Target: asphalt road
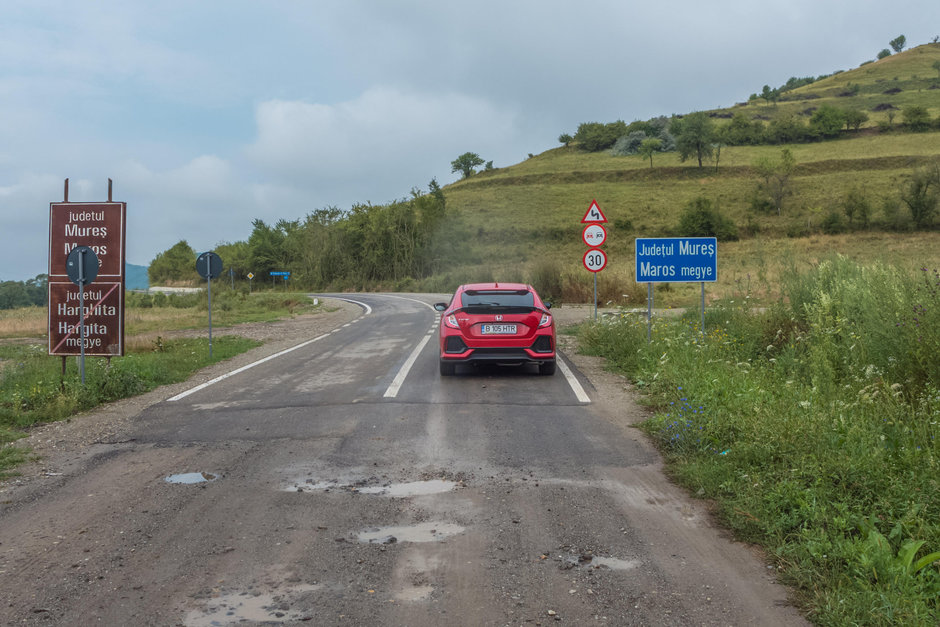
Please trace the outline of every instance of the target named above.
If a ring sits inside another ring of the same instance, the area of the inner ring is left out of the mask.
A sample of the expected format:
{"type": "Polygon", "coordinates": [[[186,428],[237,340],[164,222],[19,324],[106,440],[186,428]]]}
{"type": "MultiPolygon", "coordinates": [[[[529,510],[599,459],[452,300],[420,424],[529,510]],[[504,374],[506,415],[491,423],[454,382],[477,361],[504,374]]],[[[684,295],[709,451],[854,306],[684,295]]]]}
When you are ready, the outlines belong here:
{"type": "Polygon", "coordinates": [[[188,625],[283,624],[342,625],[790,625],[803,623],[770,570],[751,549],[730,541],[710,523],[705,506],[687,498],[663,477],[657,454],[623,416],[637,408],[620,398],[614,402],[567,357],[554,377],[539,376],[536,369],[459,369],[454,377],[439,377],[436,338],[438,318],[429,298],[403,295],[334,295],[355,302],[359,317],[250,367],[184,390],[142,411],[124,437],[95,445],[86,464],[0,512],[0,624],[188,625]]]}

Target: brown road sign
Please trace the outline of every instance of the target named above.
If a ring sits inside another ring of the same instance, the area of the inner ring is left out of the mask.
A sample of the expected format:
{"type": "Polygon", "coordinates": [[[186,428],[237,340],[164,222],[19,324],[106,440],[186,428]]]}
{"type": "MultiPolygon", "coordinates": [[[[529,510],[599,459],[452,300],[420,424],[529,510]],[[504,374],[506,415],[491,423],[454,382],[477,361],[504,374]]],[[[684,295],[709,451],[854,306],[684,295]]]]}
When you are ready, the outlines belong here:
{"type": "Polygon", "coordinates": [[[79,304],[81,293],[68,279],[67,256],[76,246],[87,246],[93,249],[100,262],[98,275],[93,284],[85,285],[85,320],[86,328],[85,355],[119,356],[124,354],[124,335],[125,231],[126,204],[121,202],[77,203],[50,203],[49,299],[48,306],[49,355],[79,355],[82,349],[79,328],[82,312],[79,304]]]}

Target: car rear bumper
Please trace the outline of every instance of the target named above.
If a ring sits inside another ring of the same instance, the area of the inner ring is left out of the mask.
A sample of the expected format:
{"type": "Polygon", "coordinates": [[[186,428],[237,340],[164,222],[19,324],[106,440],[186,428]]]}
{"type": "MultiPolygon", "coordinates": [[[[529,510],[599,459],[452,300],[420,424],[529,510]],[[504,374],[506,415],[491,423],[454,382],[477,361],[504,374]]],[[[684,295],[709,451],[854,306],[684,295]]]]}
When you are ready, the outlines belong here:
{"type": "Polygon", "coordinates": [[[454,363],[512,365],[524,363],[542,363],[555,361],[556,356],[554,350],[547,352],[538,352],[530,348],[470,348],[460,353],[446,352],[441,354],[441,360],[454,363]]]}

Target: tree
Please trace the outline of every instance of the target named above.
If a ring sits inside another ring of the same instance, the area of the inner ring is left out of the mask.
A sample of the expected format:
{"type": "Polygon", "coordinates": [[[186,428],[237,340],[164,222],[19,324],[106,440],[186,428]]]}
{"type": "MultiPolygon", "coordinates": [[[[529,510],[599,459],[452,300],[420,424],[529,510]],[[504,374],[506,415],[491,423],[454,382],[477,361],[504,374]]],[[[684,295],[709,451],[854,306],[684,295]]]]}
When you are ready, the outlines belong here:
{"type": "Polygon", "coordinates": [[[461,155],[451,163],[452,167],[452,172],[461,172],[464,179],[468,178],[475,173],[475,168],[485,163],[483,159],[476,153],[468,152],[461,155]]]}
{"type": "Polygon", "coordinates": [[[923,229],[930,225],[940,203],[940,162],[915,171],[911,178],[901,189],[901,198],[910,210],[912,219],[916,228],[923,229]]]}
{"type": "Polygon", "coordinates": [[[853,109],[848,109],[844,111],[845,121],[847,131],[850,128],[857,132],[860,128],[861,125],[868,121],[869,117],[865,112],[853,109]]]}
{"type": "Polygon", "coordinates": [[[653,168],[653,154],[659,151],[662,145],[662,141],[657,138],[649,138],[642,140],[637,153],[650,160],[650,167],[653,168]]]}
{"type": "Polygon", "coordinates": [[[777,116],[771,121],[765,133],[768,141],[772,143],[783,144],[792,143],[802,141],[807,138],[807,127],[801,118],[794,114],[790,113],[777,116]]]}
{"type": "Polygon", "coordinates": [[[697,158],[699,167],[703,168],[703,159],[712,156],[712,145],[714,137],[714,124],[705,112],[694,112],[682,118],[674,118],[670,130],[676,137],[676,145],[680,155],[680,160],[684,161],[693,156],[697,158]]]}
{"type": "Polygon", "coordinates": [[[41,274],[25,282],[13,281],[6,281],[0,282],[0,310],[42,305],[46,303],[48,279],[47,275],[41,274]]]}
{"type": "Polygon", "coordinates": [[[906,37],[902,34],[897,37],[889,42],[889,44],[896,53],[900,53],[904,48],[906,44],[906,37]]]}
{"type": "Polygon", "coordinates": [[[762,157],[755,162],[754,167],[761,180],[758,184],[758,192],[766,195],[779,216],[782,212],[782,205],[785,198],[793,194],[791,178],[795,168],[795,160],[789,148],[783,148],[781,152],[781,160],[777,161],[767,157],[762,157]]]}
{"type": "Polygon", "coordinates": [[[842,127],[845,123],[845,112],[838,108],[828,104],[823,104],[812,114],[809,125],[811,133],[818,138],[831,138],[839,135],[842,127]]]}
{"type": "Polygon", "coordinates": [[[880,51],[877,55],[877,59],[880,60],[889,56],[891,56],[891,52],[889,49],[885,48],[880,51]]]}
{"type": "Polygon", "coordinates": [[[772,101],[775,105],[778,100],[779,100],[780,92],[778,88],[771,89],[768,85],[764,85],[760,97],[766,101],[769,105],[772,101]]]}
{"type": "Polygon", "coordinates": [[[566,147],[568,147],[573,138],[569,133],[563,133],[558,137],[558,141],[566,147]]]}
{"type": "Polygon", "coordinates": [[[199,278],[195,268],[196,253],[186,240],[182,240],[167,250],[157,254],[148,267],[148,278],[151,285],[159,285],[174,281],[191,281],[199,278]]]}
{"type": "Polygon", "coordinates": [[[594,122],[580,124],[578,129],[573,139],[578,142],[580,149],[590,152],[597,152],[611,148],[619,138],[629,133],[626,122],[621,121],[605,124],[594,122]]]}
{"type": "Polygon", "coordinates": [[[846,195],[843,201],[843,210],[848,220],[850,229],[857,218],[861,228],[867,228],[869,224],[871,213],[871,205],[862,191],[857,188],[852,188],[846,195]]]}
{"type": "Polygon", "coordinates": [[[741,111],[734,113],[732,119],[722,128],[727,145],[752,145],[759,144],[763,140],[764,130],[763,122],[751,119],[741,111]]]}
{"type": "Polygon", "coordinates": [[[904,108],[902,113],[905,123],[911,131],[918,132],[923,132],[929,130],[930,124],[930,116],[928,111],[924,106],[912,105],[904,108]]]}

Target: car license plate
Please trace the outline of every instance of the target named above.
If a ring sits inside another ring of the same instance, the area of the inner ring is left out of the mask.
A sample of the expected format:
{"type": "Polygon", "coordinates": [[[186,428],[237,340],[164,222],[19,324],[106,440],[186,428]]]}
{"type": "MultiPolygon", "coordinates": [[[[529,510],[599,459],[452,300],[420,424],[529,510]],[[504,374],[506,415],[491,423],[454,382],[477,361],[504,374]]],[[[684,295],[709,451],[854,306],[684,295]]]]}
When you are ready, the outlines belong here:
{"type": "Polygon", "coordinates": [[[515,324],[482,324],[482,334],[515,334],[517,328],[515,324]]]}

